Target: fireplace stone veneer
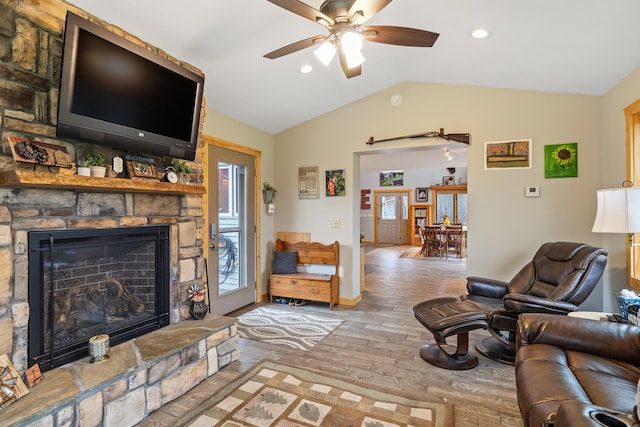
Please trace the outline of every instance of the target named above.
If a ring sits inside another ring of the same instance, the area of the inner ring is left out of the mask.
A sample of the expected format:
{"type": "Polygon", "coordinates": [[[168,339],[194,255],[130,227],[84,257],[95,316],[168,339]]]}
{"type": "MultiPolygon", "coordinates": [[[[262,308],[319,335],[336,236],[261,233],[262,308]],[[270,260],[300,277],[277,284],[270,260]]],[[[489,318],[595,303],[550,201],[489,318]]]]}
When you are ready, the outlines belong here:
{"type": "Polygon", "coordinates": [[[183,322],[163,328],[114,347],[110,350],[110,358],[101,363],[91,364],[88,357],[45,373],[44,379],[25,396],[0,411],[0,425],[8,427],[26,426],[49,426],[53,427],[76,426],[128,427],[136,424],[161,406],[177,398],[225,366],[238,359],[236,318],[209,315],[205,320],[183,322]]]}
{"type": "Polygon", "coordinates": [[[205,274],[204,259],[202,255],[202,235],[203,219],[201,195],[174,195],[138,193],[89,193],[71,190],[27,188],[0,188],[0,265],[4,266],[0,271],[0,354],[9,353],[17,370],[22,373],[28,366],[28,328],[29,322],[28,279],[29,274],[28,233],[32,230],[69,230],[93,228],[121,228],[154,225],[166,225],[169,229],[169,311],[170,323],[174,324],[189,318],[189,307],[188,288],[192,285],[202,286],[205,274]]]}

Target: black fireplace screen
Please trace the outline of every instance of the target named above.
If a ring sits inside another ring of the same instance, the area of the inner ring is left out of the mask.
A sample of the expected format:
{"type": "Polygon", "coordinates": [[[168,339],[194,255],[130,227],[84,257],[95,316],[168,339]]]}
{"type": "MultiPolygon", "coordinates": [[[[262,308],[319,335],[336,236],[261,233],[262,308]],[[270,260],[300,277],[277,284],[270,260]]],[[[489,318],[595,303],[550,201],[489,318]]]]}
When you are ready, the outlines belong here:
{"type": "Polygon", "coordinates": [[[88,355],[87,344],[90,337],[101,334],[109,334],[112,346],[169,324],[169,236],[168,225],[131,228],[33,231],[29,232],[29,293],[30,315],[28,349],[30,365],[38,363],[44,371],[88,355]]]}

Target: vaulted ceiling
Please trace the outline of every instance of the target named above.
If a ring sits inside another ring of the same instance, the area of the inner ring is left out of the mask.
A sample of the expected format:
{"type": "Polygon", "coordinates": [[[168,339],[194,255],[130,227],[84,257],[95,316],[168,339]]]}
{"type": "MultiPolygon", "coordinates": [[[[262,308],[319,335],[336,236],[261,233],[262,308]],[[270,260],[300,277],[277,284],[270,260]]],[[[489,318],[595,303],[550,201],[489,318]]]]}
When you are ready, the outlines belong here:
{"type": "MultiPolygon", "coordinates": [[[[265,0],[69,0],[75,5],[98,17],[127,31],[202,70],[206,74],[205,91],[208,108],[270,133],[274,134],[403,81],[433,82],[595,95],[603,95],[624,77],[640,65],[640,0],[536,0],[394,0],[366,24],[413,27],[439,33],[440,37],[432,48],[404,47],[365,42],[362,52],[366,58],[361,76],[346,80],[336,60],[328,68],[318,62],[311,47],[275,60],[265,59],[263,55],[287,44],[319,34],[328,34],[323,27],[291,13],[265,0]],[[477,41],[469,34],[479,26],[489,30],[490,37],[477,41]],[[304,63],[314,67],[310,74],[302,74],[299,70],[304,63]]],[[[307,4],[319,9],[322,0],[305,0],[307,4]]]]}

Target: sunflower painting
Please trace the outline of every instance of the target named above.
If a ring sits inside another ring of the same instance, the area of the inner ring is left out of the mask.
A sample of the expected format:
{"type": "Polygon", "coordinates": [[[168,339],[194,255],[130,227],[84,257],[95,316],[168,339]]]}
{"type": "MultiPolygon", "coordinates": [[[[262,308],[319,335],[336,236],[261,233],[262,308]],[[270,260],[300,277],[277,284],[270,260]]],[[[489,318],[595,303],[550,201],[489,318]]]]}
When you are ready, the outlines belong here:
{"type": "Polygon", "coordinates": [[[577,143],[564,143],[566,144],[547,145],[544,147],[545,165],[545,178],[578,177],[578,154],[577,143]]]}

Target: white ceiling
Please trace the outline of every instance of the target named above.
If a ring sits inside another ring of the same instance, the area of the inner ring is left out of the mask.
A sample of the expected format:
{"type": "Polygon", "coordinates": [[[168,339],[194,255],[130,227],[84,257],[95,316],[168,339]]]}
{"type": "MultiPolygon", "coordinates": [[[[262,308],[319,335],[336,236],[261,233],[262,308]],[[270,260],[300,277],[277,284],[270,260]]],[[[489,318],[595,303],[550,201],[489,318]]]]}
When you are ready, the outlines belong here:
{"type": "MultiPolygon", "coordinates": [[[[291,13],[265,0],[69,0],[74,4],[92,14],[127,31],[202,70],[206,74],[205,93],[208,108],[270,133],[274,134],[403,81],[434,82],[594,95],[603,95],[624,77],[640,65],[640,0],[394,0],[366,25],[390,25],[412,27],[441,33],[433,48],[402,47],[365,42],[363,75],[347,80],[335,60],[328,68],[318,62],[309,48],[275,60],[263,59],[264,54],[293,42],[327,32],[323,27],[291,13]],[[468,35],[476,27],[486,27],[492,34],[487,40],[476,40],[468,35]],[[305,63],[315,67],[312,73],[304,75],[297,71],[305,63]]],[[[306,0],[307,4],[319,8],[321,0],[306,0]]]]}

